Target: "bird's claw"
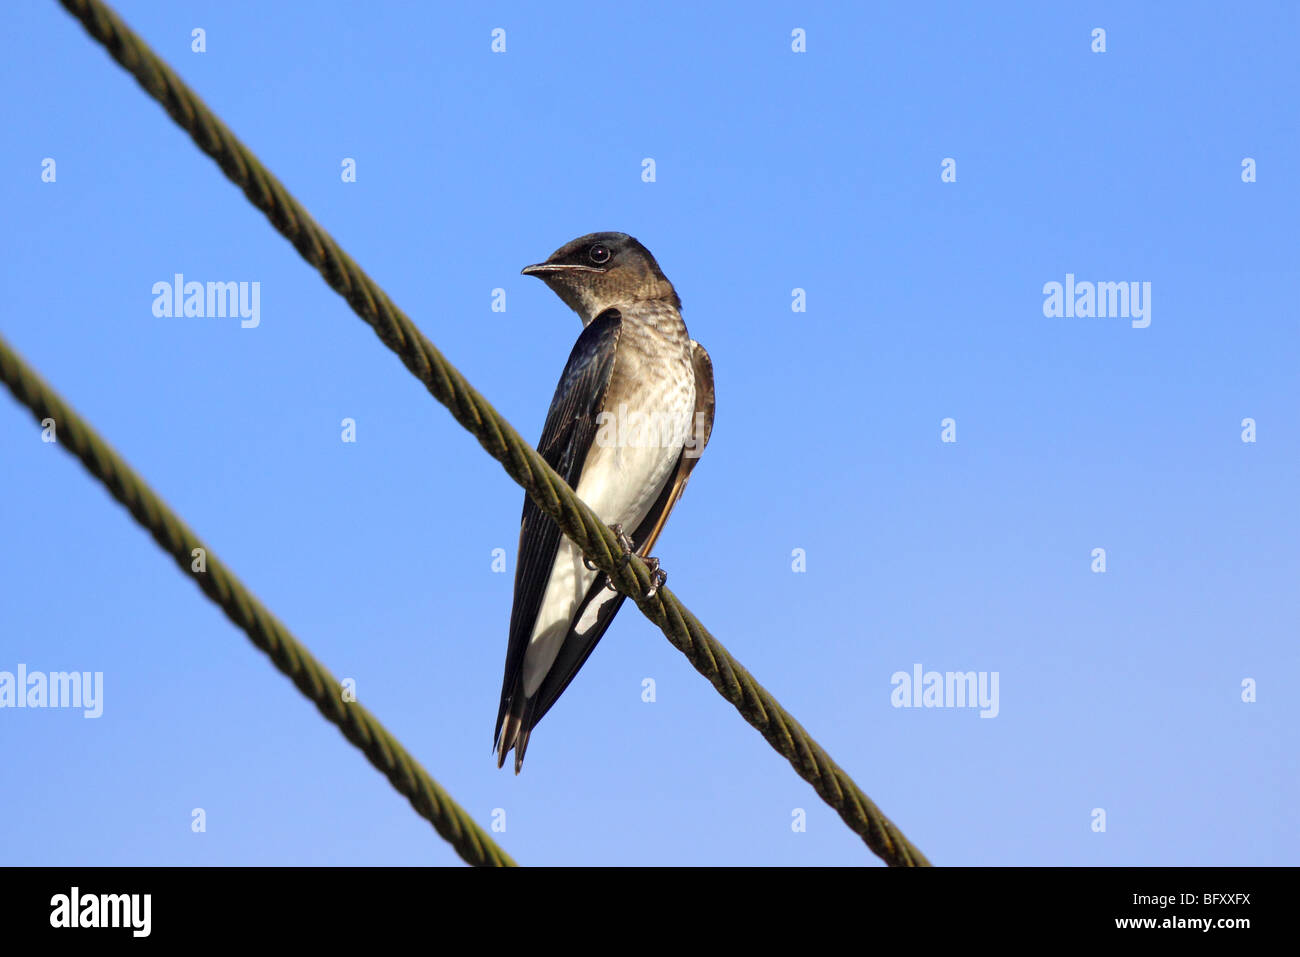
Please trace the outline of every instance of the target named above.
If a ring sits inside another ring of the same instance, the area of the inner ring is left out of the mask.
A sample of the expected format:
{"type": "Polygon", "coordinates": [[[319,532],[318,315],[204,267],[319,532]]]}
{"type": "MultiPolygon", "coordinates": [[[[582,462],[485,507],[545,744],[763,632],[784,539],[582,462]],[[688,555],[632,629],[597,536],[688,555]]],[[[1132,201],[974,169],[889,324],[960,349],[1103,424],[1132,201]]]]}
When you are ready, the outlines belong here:
{"type": "MultiPolygon", "coordinates": [[[[615,524],[610,527],[616,536],[622,552],[618,565],[620,569],[626,566],[631,559],[635,547],[632,539],[624,533],[622,524],[615,524]]],[[[612,591],[618,591],[613,582],[609,574],[604,574],[604,587],[612,591]]],[[[588,558],[584,554],[583,559],[584,566],[589,570],[597,570],[597,566],[588,558]]]]}
{"type": "MultiPolygon", "coordinates": [[[[620,524],[615,524],[609,527],[616,536],[620,547],[623,553],[623,562],[625,565],[633,550],[634,544],[632,540],[623,531],[623,526],[620,524]]],[[[596,564],[589,559],[586,555],[583,555],[583,562],[585,567],[589,570],[597,570],[596,564]]]]}
{"type": "Polygon", "coordinates": [[[642,596],[642,600],[648,600],[654,597],[658,591],[666,582],[668,576],[666,571],[661,568],[658,558],[649,558],[645,561],[649,569],[651,584],[648,590],[642,596]]]}
{"type": "MultiPolygon", "coordinates": [[[[654,597],[667,580],[667,572],[661,568],[659,560],[653,557],[645,559],[650,573],[650,586],[641,599],[648,600],[654,597]]],[[[610,526],[617,538],[622,552],[618,565],[620,570],[629,563],[634,553],[635,543],[624,532],[621,523],[610,526]]],[[[617,587],[609,574],[603,574],[603,587],[616,593],[617,587]]],[[[584,555],[583,560],[584,566],[589,570],[598,570],[596,565],[584,555]]]]}
{"type": "Polygon", "coordinates": [[[625,564],[629,560],[634,548],[634,543],[632,539],[624,533],[622,524],[615,524],[610,527],[617,538],[619,545],[623,552],[623,563],[625,564]]]}

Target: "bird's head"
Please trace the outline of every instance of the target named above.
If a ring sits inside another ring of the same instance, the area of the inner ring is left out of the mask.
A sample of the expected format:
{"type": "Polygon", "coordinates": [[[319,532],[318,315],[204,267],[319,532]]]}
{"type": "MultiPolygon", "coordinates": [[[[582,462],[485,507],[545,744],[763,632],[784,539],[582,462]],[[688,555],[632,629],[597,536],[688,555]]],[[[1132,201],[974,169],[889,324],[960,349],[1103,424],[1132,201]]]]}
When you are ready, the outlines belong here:
{"type": "Polygon", "coordinates": [[[601,312],[613,306],[648,300],[664,299],[680,310],[680,302],[672,286],[649,251],[631,236],[616,231],[589,234],[569,242],[554,252],[545,262],[525,267],[521,274],[540,277],[587,325],[601,312]]]}

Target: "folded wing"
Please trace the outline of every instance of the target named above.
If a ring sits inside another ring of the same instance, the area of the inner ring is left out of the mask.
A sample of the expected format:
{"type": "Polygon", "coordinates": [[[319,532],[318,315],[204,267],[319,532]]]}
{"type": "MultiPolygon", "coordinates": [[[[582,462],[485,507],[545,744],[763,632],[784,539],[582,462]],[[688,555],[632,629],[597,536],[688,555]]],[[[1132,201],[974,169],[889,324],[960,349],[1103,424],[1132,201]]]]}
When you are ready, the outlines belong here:
{"type": "MultiPolygon", "coordinates": [[[[583,331],[574,346],[554,395],[538,446],[539,454],[571,487],[575,487],[597,432],[597,421],[611,377],[622,318],[615,308],[598,315],[583,331]]],[[[561,529],[527,496],[523,508],[513,603],[503,685],[494,739],[500,765],[511,747],[516,747],[516,769],[519,765],[533,721],[525,721],[529,703],[523,695],[523,663],[562,538],[561,529]]]]}
{"type": "MultiPolygon", "coordinates": [[[[601,575],[585,596],[553,665],[538,690],[531,707],[529,731],[537,724],[567,687],[590,655],[612,621],[626,596],[606,589],[601,575]]],[[[631,537],[637,553],[646,558],[662,530],[671,511],[682,495],[688,479],[711,435],[715,406],[712,362],[707,352],[698,342],[691,340],[695,380],[696,405],[693,430],[674,470],[658,498],[631,537]]]]}

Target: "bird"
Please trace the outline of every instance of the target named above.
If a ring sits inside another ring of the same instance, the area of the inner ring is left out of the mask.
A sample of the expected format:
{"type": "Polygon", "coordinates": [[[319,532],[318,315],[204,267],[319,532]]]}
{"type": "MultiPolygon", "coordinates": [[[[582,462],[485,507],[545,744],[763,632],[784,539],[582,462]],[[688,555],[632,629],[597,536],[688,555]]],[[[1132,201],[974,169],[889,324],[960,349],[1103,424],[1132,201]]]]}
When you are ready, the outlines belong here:
{"type": "MultiPolygon", "coordinates": [[[[681,316],[681,300],[648,248],[624,232],[595,232],[570,241],[543,262],[525,267],[521,274],[539,278],[580,317],[583,327],[557,385],[536,450],[618,536],[626,560],[635,551],[652,569],[651,598],[667,575],[649,554],[712,433],[715,405],[712,358],[690,335],[681,316]]],[[[569,685],[607,629],[625,599],[542,510],[525,495],[502,689],[493,747],[500,769],[513,748],[515,773],[519,774],[532,730],[569,685]]]]}

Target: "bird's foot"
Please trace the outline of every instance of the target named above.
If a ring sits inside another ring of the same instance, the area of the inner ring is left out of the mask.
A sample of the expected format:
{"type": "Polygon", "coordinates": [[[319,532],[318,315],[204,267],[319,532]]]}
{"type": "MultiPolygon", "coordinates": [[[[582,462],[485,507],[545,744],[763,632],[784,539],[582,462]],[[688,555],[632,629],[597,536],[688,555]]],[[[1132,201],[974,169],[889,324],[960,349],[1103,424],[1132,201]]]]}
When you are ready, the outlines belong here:
{"type": "Polygon", "coordinates": [[[632,539],[624,533],[622,524],[615,524],[610,527],[618,539],[619,545],[623,552],[622,564],[625,564],[629,560],[634,548],[634,543],[632,539]]]}
{"type": "MultiPolygon", "coordinates": [[[[622,552],[618,565],[620,569],[626,566],[631,559],[635,547],[632,539],[624,533],[622,524],[615,524],[610,527],[616,536],[622,552]]],[[[617,587],[613,583],[609,574],[604,574],[603,579],[604,587],[612,591],[617,591],[617,587]]],[[[595,571],[599,568],[584,554],[583,559],[584,566],[589,570],[595,571]]]]}
{"type": "MultiPolygon", "coordinates": [[[[623,552],[621,564],[625,565],[630,558],[634,548],[633,540],[626,535],[621,524],[615,524],[610,527],[617,537],[619,545],[623,552]]],[[[589,570],[596,571],[598,566],[584,554],[582,559],[585,567],[589,570]]]]}
{"type": "MultiPolygon", "coordinates": [[[[622,524],[615,524],[610,526],[617,538],[622,554],[617,565],[620,570],[630,562],[635,547],[632,539],[624,533],[622,524]]],[[[613,583],[608,573],[605,577],[605,587],[612,591],[617,591],[617,587],[613,583]]]]}
{"type": "Polygon", "coordinates": [[[668,576],[666,571],[662,568],[658,559],[652,557],[645,560],[650,572],[651,584],[649,588],[642,596],[642,600],[648,600],[654,597],[658,591],[666,582],[668,576]]]}

